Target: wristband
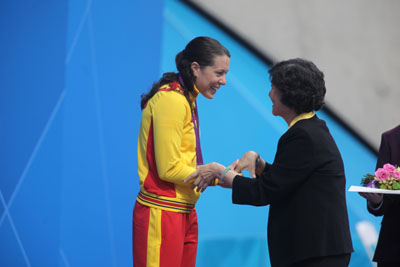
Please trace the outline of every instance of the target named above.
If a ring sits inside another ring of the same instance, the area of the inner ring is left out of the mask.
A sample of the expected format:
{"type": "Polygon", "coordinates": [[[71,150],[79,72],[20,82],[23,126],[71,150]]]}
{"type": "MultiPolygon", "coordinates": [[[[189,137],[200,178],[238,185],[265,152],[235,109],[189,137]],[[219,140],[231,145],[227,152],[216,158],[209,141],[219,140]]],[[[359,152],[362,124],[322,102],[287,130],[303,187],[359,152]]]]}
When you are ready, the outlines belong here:
{"type": "Polygon", "coordinates": [[[232,170],[230,168],[226,168],[222,173],[221,178],[220,176],[220,181],[223,182],[224,178],[224,177],[229,170],[232,170]]]}

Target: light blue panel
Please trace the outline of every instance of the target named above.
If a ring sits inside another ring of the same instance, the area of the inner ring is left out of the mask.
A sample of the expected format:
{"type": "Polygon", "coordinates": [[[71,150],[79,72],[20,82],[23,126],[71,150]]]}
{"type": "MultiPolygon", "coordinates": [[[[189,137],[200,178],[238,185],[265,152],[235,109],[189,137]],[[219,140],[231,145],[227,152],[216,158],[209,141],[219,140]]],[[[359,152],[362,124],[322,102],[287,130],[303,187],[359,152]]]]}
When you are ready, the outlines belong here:
{"type": "MultiPolygon", "coordinates": [[[[215,38],[230,50],[232,56],[230,70],[227,76],[227,85],[222,87],[213,100],[210,101],[200,96],[198,100],[201,130],[203,155],[206,163],[214,161],[228,165],[248,150],[255,150],[272,163],[279,137],[288,129],[286,123],[279,117],[274,117],[271,113],[271,102],[268,96],[270,85],[267,65],[258,59],[235,41],[184,4],[177,1],[167,0],[164,12],[164,36],[161,72],[176,71],[174,57],[194,37],[204,35],[215,38]]],[[[231,190],[219,188],[209,188],[202,196],[196,206],[199,218],[199,235],[198,266],[230,266],[270,266],[266,245],[266,234],[268,207],[256,207],[231,205],[231,190]],[[262,241],[266,247],[251,255],[251,265],[247,256],[250,252],[250,239],[257,247],[262,241]],[[222,260],[219,254],[210,252],[210,247],[225,251],[236,251],[222,260]]],[[[326,121],[338,145],[343,157],[347,179],[347,188],[351,185],[359,185],[361,179],[364,174],[372,171],[376,163],[376,157],[340,125],[322,111],[317,114],[326,121]]],[[[367,255],[355,229],[357,222],[366,220],[373,224],[378,232],[380,219],[374,217],[367,212],[364,199],[355,193],[347,193],[347,199],[352,238],[355,250],[352,256],[351,266],[366,266],[370,265],[367,255]]]]}
{"type": "Polygon", "coordinates": [[[63,158],[63,181],[60,259],[61,266],[132,266],[132,212],[139,185],[136,162],[137,136],[141,113],[140,108],[140,95],[149,88],[159,75],[161,46],[161,33],[163,1],[152,2],[132,1],[78,1],[74,0],[69,2],[69,26],[66,62],[67,66],[63,158]]]}
{"type": "Polygon", "coordinates": [[[265,236],[261,235],[259,236],[249,236],[245,237],[241,236],[224,236],[205,238],[203,237],[198,249],[203,254],[208,256],[206,257],[199,257],[196,266],[268,266],[269,262],[268,256],[266,253],[267,249],[267,245],[265,241],[265,236]]]}

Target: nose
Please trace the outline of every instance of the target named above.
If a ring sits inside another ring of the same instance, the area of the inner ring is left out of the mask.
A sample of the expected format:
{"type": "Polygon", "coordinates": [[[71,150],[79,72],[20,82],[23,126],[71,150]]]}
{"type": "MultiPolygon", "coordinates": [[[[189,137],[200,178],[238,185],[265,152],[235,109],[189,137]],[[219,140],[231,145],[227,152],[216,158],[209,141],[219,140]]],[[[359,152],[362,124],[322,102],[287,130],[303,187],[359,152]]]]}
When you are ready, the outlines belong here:
{"type": "Polygon", "coordinates": [[[226,83],[226,75],[223,75],[220,80],[219,83],[223,85],[227,84],[226,83]]]}

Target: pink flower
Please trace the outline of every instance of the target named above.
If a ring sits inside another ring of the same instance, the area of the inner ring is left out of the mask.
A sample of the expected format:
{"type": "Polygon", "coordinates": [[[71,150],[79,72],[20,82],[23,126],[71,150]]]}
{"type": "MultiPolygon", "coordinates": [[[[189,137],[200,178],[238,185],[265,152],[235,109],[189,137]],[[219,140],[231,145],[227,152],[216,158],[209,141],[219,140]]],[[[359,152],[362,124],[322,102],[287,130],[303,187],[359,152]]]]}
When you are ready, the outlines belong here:
{"type": "Polygon", "coordinates": [[[392,172],[391,175],[395,180],[399,180],[400,178],[400,171],[396,170],[392,172]]]}
{"type": "Polygon", "coordinates": [[[383,169],[390,172],[391,173],[397,170],[396,169],[393,165],[392,165],[388,163],[386,164],[384,164],[383,169]]]}
{"type": "Polygon", "coordinates": [[[384,181],[382,180],[387,180],[390,176],[390,172],[382,168],[378,168],[375,173],[375,175],[379,180],[384,181]]]}

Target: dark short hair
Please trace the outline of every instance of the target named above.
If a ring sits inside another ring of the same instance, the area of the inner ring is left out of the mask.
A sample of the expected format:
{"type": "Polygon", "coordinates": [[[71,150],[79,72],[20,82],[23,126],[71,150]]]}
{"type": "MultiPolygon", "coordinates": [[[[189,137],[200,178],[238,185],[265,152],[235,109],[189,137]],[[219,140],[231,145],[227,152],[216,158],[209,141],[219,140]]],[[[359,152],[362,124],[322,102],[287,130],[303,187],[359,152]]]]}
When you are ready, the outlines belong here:
{"type": "Polygon", "coordinates": [[[324,78],[324,74],[316,66],[313,62],[304,59],[296,58],[276,63],[269,71],[271,84],[278,90],[281,98],[280,101],[285,105],[294,110],[298,114],[320,110],[324,104],[324,98],[326,91],[324,78]]]}

